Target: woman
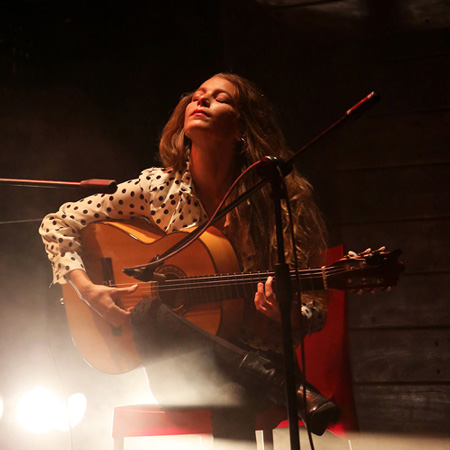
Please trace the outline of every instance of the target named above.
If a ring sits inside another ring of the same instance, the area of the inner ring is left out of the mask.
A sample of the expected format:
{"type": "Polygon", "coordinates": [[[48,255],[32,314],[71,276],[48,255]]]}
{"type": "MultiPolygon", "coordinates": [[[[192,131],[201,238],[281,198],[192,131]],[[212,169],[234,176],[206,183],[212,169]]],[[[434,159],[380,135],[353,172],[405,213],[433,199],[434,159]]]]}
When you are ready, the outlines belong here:
{"type": "MultiPolygon", "coordinates": [[[[116,288],[93,284],[86,273],[81,258],[80,230],[90,222],[145,217],[167,233],[199,224],[211,216],[234,180],[245,168],[266,155],[289,157],[289,151],[268,102],[250,82],[236,75],[220,73],[207,80],[193,93],[183,96],[164,129],[160,143],[160,154],[164,169],[153,168],[143,171],[138,179],[122,183],[113,195],[98,194],[76,202],[63,205],[58,212],[45,218],[40,229],[54,272],[54,283],[70,282],[84,301],[108,323],[118,327],[131,319],[136,345],[145,363],[153,393],[162,404],[174,404],[183,392],[184,403],[207,403],[213,406],[212,416],[214,436],[254,442],[254,419],[257,411],[271,402],[283,403],[284,395],[276,349],[261,346],[258,337],[246,330],[229,342],[203,333],[156,300],[146,299],[129,312],[118,307],[115,300],[134,291],[136,287],[116,288]],[[174,351],[178,358],[167,357],[174,351]]],[[[276,248],[274,217],[269,189],[266,187],[215,224],[231,241],[243,272],[270,268],[274,265],[276,248]]],[[[319,266],[325,243],[323,221],[313,201],[310,185],[294,171],[286,180],[292,203],[297,253],[301,267],[319,266]]],[[[301,306],[294,302],[292,316],[293,332],[299,337],[301,321],[306,334],[323,328],[326,315],[326,301],[324,296],[308,296],[304,293],[301,306]]],[[[335,405],[308,386],[307,408],[312,431],[321,435],[331,420],[336,421],[340,412],[335,405]]],[[[280,320],[279,308],[273,290],[273,278],[255,286],[254,305],[258,316],[275,326],[280,320]]],[[[232,195],[232,199],[259,179],[252,173],[232,195]]],[[[293,249],[287,239],[286,254],[289,263],[293,264],[293,249]]],[[[302,394],[299,390],[299,403],[303,403],[302,394]]]]}

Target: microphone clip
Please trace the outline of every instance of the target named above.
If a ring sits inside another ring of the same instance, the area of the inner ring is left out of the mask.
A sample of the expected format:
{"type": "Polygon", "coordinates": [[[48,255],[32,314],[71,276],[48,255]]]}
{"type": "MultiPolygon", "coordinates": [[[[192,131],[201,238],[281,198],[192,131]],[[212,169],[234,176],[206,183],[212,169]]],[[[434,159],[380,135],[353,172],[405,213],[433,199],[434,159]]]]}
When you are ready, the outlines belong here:
{"type": "Polygon", "coordinates": [[[160,282],[165,281],[166,278],[164,274],[155,273],[155,270],[160,267],[165,263],[162,261],[158,261],[160,256],[157,255],[147,264],[125,268],[122,269],[123,273],[136,279],[140,281],[146,282],[151,281],[156,281],[160,282]]]}

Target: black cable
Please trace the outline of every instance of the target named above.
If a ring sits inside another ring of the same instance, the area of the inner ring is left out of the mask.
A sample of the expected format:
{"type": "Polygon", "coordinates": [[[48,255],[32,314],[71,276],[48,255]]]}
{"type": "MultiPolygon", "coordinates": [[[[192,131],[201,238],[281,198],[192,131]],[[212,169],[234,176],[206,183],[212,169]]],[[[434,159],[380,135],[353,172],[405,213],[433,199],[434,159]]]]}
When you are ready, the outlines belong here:
{"type": "Polygon", "coordinates": [[[132,267],[124,268],[123,271],[126,275],[132,276],[142,281],[149,281],[151,278],[155,269],[165,261],[174,256],[189,246],[195,241],[212,225],[218,220],[225,215],[226,208],[223,207],[226,201],[237,184],[249,173],[255,168],[262,164],[262,161],[257,161],[248,167],[236,178],[231,186],[228,190],[213,214],[204,225],[203,224],[193,232],[187,235],[160,255],[156,255],[156,260],[155,258],[149,263],[142,265],[132,267]]]}

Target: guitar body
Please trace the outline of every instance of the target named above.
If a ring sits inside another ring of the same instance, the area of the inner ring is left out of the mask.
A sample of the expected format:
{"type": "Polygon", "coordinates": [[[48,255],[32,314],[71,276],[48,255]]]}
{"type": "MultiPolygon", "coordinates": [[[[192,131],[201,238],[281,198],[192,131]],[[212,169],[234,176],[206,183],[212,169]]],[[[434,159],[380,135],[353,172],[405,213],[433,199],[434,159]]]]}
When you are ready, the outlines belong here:
{"type": "MultiPolygon", "coordinates": [[[[138,284],[137,290],[132,294],[121,298],[117,305],[127,310],[133,308],[144,298],[159,298],[179,314],[205,331],[226,338],[234,336],[255,349],[281,351],[279,324],[256,311],[253,302],[241,300],[253,298],[257,283],[275,274],[268,272],[239,273],[239,265],[233,249],[226,237],[212,226],[194,242],[155,270],[159,277],[159,281],[139,282],[123,273],[123,269],[143,265],[172,247],[188,234],[186,230],[166,235],[159,229],[142,220],[126,222],[99,222],[88,225],[82,232],[83,258],[87,272],[94,283],[120,287],[138,284]]],[[[112,327],[80,299],[71,285],[67,284],[63,286],[64,302],[69,325],[73,340],[85,360],[96,369],[109,373],[123,373],[136,368],[141,362],[135,348],[130,325],[119,328],[112,327]]],[[[343,258],[326,267],[302,269],[298,272],[302,291],[326,290],[331,288],[358,291],[369,291],[395,285],[399,275],[405,267],[398,259],[401,250],[387,252],[380,250],[343,258]]],[[[295,271],[291,271],[291,280],[296,279],[295,271]]]]}
{"type": "MultiPolygon", "coordinates": [[[[132,295],[121,299],[119,305],[125,309],[131,308],[148,296],[159,297],[155,283],[145,283],[139,282],[121,272],[123,268],[144,264],[171,247],[186,235],[187,230],[166,235],[160,230],[141,220],[126,222],[97,222],[86,227],[82,232],[83,250],[83,258],[87,272],[94,283],[114,286],[138,284],[138,288],[132,295]]],[[[141,362],[134,346],[130,325],[119,328],[113,327],[106,322],[78,297],[71,285],[67,284],[62,286],[66,313],[73,341],[87,363],[101,371],[109,373],[124,373],[137,367],[141,362]]],[[[217,229],[211,227],[191,245],[167,261],[155,271],[172,278],[179,278],[220,273],[233,273],[239,271],[239,266],[231,244],[217,229]]],[[[187,319],[207,332],[227,337],[236,333],[242,321],[243,311],[243,302],[237,299],[190,306],[183,303],[183,299],[177,298],[171,306],[187,319]]]]}

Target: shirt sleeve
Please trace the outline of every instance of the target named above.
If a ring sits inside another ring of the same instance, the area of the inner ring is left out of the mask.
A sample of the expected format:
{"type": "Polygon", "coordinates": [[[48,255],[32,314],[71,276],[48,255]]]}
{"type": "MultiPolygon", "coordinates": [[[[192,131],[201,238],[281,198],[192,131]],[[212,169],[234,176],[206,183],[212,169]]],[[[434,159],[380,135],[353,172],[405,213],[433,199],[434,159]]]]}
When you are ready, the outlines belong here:
{"type": "MultiPolygon", "coordinates": [[[[52,265],[53,273],[53,283],[63,284],[67,282],[66,277],[67,273],[76,269],[84,269],[81,253],[81,230],[89,224],[97,221],[108,220],[129,219],[135,217],[147,217],[149,198],[152,192],[144,193],[143,176],[142,177],[119,184],[115,193],[111,194],[96,194],[82,199],[76,202],[64,203],[56,213],[47,215],[41,224],[39,231],[44,243],[46,252],[52,265]]],[[[146,177],[151,176],[151,172],[147,171],[146,177]]]]}

